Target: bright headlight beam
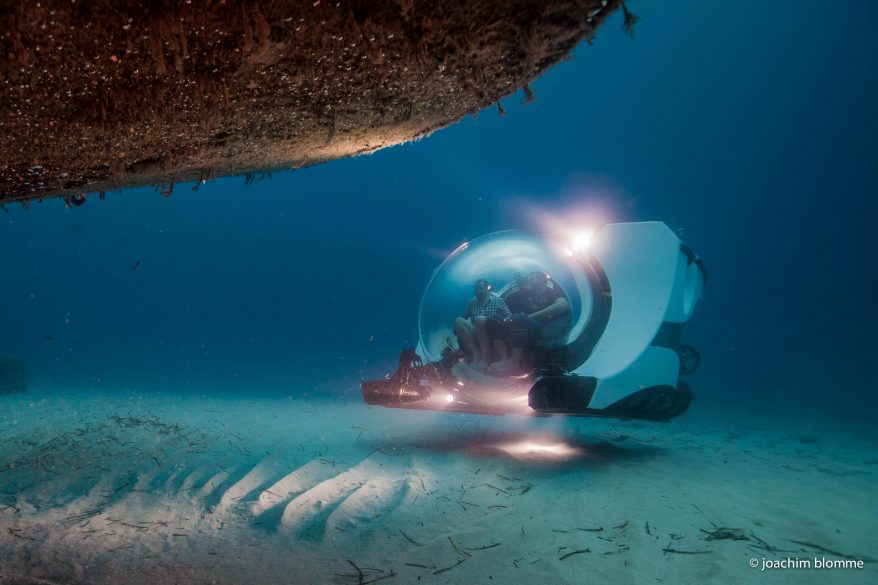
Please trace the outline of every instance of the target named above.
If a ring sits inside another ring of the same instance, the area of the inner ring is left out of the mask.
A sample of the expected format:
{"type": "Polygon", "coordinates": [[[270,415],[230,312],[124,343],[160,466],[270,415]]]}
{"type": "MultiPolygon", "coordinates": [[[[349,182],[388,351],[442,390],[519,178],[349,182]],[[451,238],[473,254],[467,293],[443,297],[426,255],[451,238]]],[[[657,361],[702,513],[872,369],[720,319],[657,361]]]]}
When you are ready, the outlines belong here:
{"type": "Polygon", "coordinates": [[[582,251],[589,247],[592,241],[595,232],[591,229],[579,231],[573,239],[571,246],[574,251],[582,251]]]}

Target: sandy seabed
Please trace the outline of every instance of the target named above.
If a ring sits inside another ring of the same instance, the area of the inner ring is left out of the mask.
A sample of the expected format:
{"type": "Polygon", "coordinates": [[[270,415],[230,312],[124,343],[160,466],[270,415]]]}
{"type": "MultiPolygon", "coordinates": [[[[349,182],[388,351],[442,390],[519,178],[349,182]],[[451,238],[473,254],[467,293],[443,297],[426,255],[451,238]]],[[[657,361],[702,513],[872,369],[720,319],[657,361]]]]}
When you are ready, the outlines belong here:
{"type": "Polygon", "coordinates": [[[720,424],[694,412],[668,424],[553,417],[493,417],[384,409],[349,401],[181,396],[169,394],[89,394],[49,391],[0,398],[0,584],[41,582],[87,584],[484,583],[878,583],[877,492],[878,440],[853,433],[784,430],[720,424]],[[815,559],[864,562],[863,568],[814,568],[815,559]],[[763,568],[789,558],[786,568],[763,568]]]}

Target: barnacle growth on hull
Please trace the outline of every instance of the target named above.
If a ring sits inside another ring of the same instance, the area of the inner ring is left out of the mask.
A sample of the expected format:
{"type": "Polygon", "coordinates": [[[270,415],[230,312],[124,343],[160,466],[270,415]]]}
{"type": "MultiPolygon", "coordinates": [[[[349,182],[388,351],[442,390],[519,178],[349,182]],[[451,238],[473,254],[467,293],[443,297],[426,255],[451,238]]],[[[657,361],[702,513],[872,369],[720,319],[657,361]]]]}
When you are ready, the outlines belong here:
{"type": "Polygon", "coordinates": [[[125,0],[16,2],[0,1],[0,203],[148,185],[165,186],[217,177],[300,167],[358,154],[422,137],[484,107],[521,88],[570,53],[579,41],[590,38],[622,0],[446,0],[435,2],[351,0],[334,1],[230,0],[207,2],[125,0]]]}

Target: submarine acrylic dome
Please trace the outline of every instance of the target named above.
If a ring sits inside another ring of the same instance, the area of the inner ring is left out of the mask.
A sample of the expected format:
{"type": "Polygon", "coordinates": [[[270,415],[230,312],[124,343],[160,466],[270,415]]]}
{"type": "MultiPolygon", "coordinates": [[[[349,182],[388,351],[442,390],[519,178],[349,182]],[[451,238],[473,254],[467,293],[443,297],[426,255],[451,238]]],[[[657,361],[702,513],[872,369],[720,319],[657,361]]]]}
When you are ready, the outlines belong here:
{"type": "Polygon", "coordinates": [[[427,361],[438,361],[447,347],[458,348],[454,333],[454,320],[462,315],[467,304],[474,296],[474,284],[483,278],[491,284],[492,292],[502,298],[506,297],[518,287],[518,280],[533,272],[540,272],[548,276],[552,287],[558,287],[571,306],[572,316],[569,325],[559,332],[553,342],[557,345],[564,345],[571,331],[575,330],[577,322],[588,315],[591,305],[590,287],[573,271],[573,260],[562,251],[552,248],[547,241],[529,233],[518,231],[502,231],[483,236],[461,245],[435,270],[423,294],[420,305],[419,324],[420,347],[427,361]]]}

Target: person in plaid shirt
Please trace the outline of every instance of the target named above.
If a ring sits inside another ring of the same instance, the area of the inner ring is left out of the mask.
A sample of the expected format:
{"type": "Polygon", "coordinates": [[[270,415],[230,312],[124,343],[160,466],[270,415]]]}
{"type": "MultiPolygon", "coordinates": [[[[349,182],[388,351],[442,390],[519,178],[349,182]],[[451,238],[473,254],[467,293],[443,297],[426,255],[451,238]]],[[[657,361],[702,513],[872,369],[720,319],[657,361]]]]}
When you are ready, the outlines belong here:
{"type": "Polygon", "coordinates": [[[462,315],[455,320],[454,331],[461,345],[468,350],[472,358],[472,367],[478,369],[486,367],[489,349],[489,342],[485,324],[487,318],[496,317],[502,320],[512,315],[504,300],[492,292],[492,285],[486,279],[479,279],[474,285],[475,296],[468,303],[462,315]]]}

